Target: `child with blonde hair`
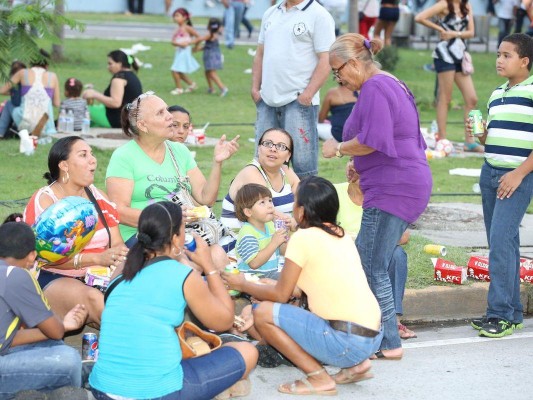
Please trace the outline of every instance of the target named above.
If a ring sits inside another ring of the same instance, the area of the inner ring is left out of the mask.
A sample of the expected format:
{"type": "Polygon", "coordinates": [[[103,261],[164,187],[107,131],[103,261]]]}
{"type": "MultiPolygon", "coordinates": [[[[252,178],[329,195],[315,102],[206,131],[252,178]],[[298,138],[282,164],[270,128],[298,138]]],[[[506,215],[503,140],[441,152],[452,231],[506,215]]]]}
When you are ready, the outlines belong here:
{"type": "Polygon", "coordinates": [[[199,69],[199,64],[192,55],[191,44],[196,44],[199,35],[192,25],[189,12],[184,8],[177,8],[173,14],[173,18],[178,26],[172,38],[171,44],[176,47],[176,50],[171,70],[176,86],[170,93],[176,95],[178,95],[195,90],[198,86],[186,75],[192,73],[199,69]],[[189,86],[184,90],[181,83],[182,80],[189,86]]]}

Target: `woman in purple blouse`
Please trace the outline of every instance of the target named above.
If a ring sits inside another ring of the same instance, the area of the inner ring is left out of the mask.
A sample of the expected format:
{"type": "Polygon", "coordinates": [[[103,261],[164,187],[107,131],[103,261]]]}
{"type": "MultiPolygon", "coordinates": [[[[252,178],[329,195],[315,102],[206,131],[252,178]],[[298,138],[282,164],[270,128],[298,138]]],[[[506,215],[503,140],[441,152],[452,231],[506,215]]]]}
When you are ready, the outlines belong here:
{"type": "Polygon", "coordinates": [[[358,34],[345,34],[337,39],[330,49],[330,63],[334,75],[338,82],[353,91],[360,91],[358,102],[344,125],[343,139],[340,143],[332,139],[323,144],[323,154],[325,158],[351,156],[356,170],[360,173],[360,185],[364,195],[362,224],[356,243],[369,284],[381,307],[384,332],[381,348],[376,354],[376,358],[401,359],[403,352],[396,322],[392,289],[387,270],[395,248],[407,226],[415,221],[426,208],[431,194],[432,178],[425,154],[425,143],[420,132],[418,113],[413,95],[405,84],[389,73],[381,71],[373,56],[382,49],[383,45],[379,39],[369,40],[358,34]]]}

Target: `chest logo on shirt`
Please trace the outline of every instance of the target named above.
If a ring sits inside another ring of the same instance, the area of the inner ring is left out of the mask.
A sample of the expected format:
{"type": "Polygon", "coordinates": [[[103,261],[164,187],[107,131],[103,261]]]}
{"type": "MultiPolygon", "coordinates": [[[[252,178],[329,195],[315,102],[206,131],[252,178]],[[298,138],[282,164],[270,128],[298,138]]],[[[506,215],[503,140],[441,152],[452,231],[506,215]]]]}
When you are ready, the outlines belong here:
{"type": "Polygon", "coordinates": [[[302,22],[295,24],[293,27],[293,33],[295,36],[299,36],[303,34],[307,31],[307,28],[304,22],[302,22]]]}

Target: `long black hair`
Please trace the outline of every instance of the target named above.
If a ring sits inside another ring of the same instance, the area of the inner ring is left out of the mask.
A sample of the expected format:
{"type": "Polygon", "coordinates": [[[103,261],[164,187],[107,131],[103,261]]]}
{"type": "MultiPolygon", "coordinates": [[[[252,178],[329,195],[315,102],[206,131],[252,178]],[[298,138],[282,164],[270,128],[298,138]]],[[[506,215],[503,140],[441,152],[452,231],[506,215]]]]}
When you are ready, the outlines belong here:
{"type": "Polygon", "coordinates": [[[78,141],[83,139],[78,136],[69,136],[60,139],[53,144],[49,152],[48,157],[48,171],[43,176],[47,181],[48,185],[59,179],[60,172],[59,163],[69,158],[73,145],[78,141]]]}
{"type": "Polygon", "coordinates": [[[128,55],[123,51],[121,50],[115,50],[108,53],[107,57],[111,58],[114,62],[119,63],[121,63],[123,68],[131,68],[136,72],[138,72],[139,68],[134,56],[128,55]]]}
{"type": "Polygon", "coordinates": [[[323,178],[315,176],[309,176],[300,181],[297,188],[296,197],[296,205],[304,208],[303,220],[299,222],[301,228],[317,227],[332,235],[339,237],[344,237],[344,230],[336,222],[339,209],[339,200],[337,192],[332,183],[323,178]]]}
{"type": "MultiPolygon", "coordinates": [[[[468,5],[468,0],[461,0],[460,3],[460,9],[461,17],[464,17],[468,15],[469,9],[468,5]]],[[[453,0],[447,0],[447,2],[448,10],[449,14],[455,15],[453,0]]]]}
{"type": "Polygon", "coordinates": [[[137,243],[130,249],[124,268],[123,275],[125,280],[130,281],[146,266],[147,261],[156,256],[156,253],[163,251],[169,246],[174,235],[179,235],[182,222],[182,214],[181,207],[174,203],[168,201],[164,201],[149,205],[141,212],[138,223],[137,243]]]}

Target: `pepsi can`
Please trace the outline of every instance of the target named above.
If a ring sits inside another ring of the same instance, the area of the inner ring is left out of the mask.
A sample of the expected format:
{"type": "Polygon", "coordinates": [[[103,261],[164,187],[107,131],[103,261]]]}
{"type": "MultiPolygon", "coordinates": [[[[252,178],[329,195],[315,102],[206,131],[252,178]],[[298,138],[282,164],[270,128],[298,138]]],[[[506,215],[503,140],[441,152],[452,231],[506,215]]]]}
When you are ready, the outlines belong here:
{"type": "Polygon", "coordinates": [[[185,234],[185,238],[184,245],[187,250],[191,252],[194,252],[196,249],[196,244],[195,240],[193,236],[189,234],[185,234]]]}
{"type": "Polygon", "coordinates": [[[83,334],[82,341],[82,360],[91,360],[96,361],[98,357],[98,337],[95,333],[89,332],[83,334]]]}

